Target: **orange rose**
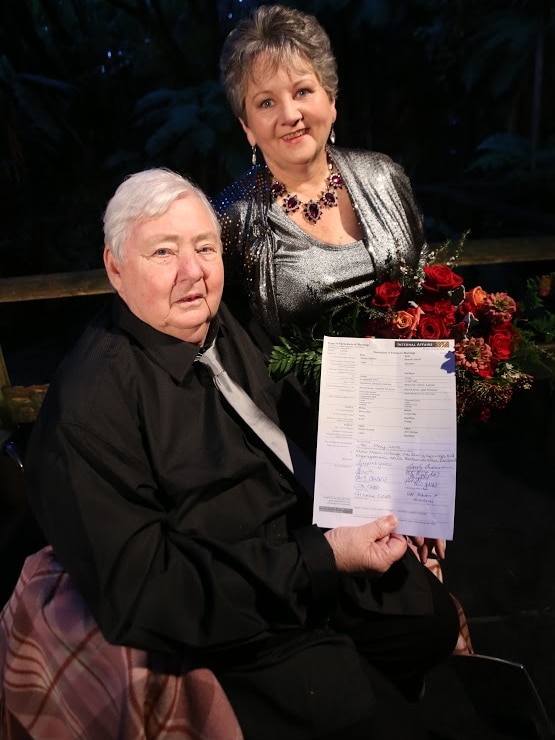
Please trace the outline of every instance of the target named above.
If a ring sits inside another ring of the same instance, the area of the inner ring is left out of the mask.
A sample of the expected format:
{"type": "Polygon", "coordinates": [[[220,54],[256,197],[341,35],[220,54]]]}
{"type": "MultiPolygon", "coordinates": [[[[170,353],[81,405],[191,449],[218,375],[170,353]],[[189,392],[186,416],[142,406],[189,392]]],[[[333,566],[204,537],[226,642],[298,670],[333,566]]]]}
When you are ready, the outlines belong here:
{"type": "Polygon", "coordinates": [[[471,304],[473,308],[479,307],[484,301],[488,293],[479,286],[477,286],[469,291],[465,292],[465,300],[471,304]]]}
{"type": "Polygon", "coordinates": [[[413,334],[413,329],[414,317],[406,311],[401,310],[394,314],[392,322],[392,329],[395,335],[402,338],[410,338],[413,334]]]}
{"type": "Polygon", "coordinates": [[[420,321],[420,319],[424,312],[420,306],[415,306],[407,308],[407,313],[412,316],[412,322],[411,331],[413,335],[416,330],[420,321]]]}

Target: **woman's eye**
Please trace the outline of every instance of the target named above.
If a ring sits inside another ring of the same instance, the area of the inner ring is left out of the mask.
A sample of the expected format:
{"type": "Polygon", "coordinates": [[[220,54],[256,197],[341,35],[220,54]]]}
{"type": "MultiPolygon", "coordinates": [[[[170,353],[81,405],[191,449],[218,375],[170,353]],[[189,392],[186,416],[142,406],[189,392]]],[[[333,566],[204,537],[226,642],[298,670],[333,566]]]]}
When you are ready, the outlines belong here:
{"type": "Polygon", "coordinates": [[[163,256],[161,257],[167,256],[171,253],[169,249],[167,248],[158,248],[154,253],[154,255],[159,256],[163,256]]]}
{"type": "Polygon", "coordinates": [[[303,88],[298,91],[297,94],[299,97],[303,97],[307,96],[310,92],[311,91],[307,88],[303,88]]]}
{"type": "Polygon", "coordinates": [[[269,99],[265,99],[267,100],[263,100],[260,105],[261,108],[267,108],[271,106],[272,105],[272,101],[269,99]]]}

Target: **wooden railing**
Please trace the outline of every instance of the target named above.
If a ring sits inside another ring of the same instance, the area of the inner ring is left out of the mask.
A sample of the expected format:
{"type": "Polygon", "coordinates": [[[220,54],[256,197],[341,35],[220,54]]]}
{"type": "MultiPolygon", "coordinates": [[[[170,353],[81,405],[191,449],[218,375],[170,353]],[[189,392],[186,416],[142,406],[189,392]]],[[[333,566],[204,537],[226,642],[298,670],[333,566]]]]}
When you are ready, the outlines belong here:
{"type": "MultiPolygon", "coordinates": [[[[110,292],[110,288],[104,269],[95,269],[86,271],[35,275],[0,279],[0,303],[78,296],[98,295],[110,292]]],[[[462,266],[549,261],[555,261],[555,236],[538,236],[522,238],[505,238],[482,240],[466,240],[461,256],[457,261],[457,266],[462,266]]],[[[441,245],[430,244],[432,251],[441,245]]]]}
{"type": "MultiPolygon", "coordinates": [[[[104,268],[85,271],[24,276],[0,279],[0,303],[5,303],[108,294],[111,290],[104,268]]],[[[533,262],[555,262],[555,236],[538,236],[526,238],[505,238],[482,240],[466,240],[461,255],[455,264],[460,267],[476,265],[486,265],[533,262]]],[[[0,345],[0,427],[34,421],[48,385],[15,386],[11,385],[0,345]]],[[[441,256],[445,259],[450,255],[448,250],[441,256]]],[[[431,244],[431,249],[437,249],[440,244],[431,244]]]]}
{"type": "Polygon", "coordinates": [[[0,279],[0,303],[28,301],[57,298],[86,296],[110,293],[110,286],[104,269],[95,269],[88,271],[34,275],[0,279]]]}

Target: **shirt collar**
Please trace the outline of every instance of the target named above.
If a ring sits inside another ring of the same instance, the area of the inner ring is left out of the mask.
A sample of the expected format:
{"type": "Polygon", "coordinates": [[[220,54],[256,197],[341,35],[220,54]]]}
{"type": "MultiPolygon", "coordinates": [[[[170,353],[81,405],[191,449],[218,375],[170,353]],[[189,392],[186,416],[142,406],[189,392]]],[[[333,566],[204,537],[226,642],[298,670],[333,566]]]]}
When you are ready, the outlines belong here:
{"type": "MultiPolygon", "coordinates": [[[[125,303],[120,297],[116,295],[114,306],[114,319],[124,332],[131,336],[144,350],[153,361],[180,383],[184,380],[200,350],[199,346],[185,341],[159,331],[143,321],[133,314],[125,303]]],[[[215,339],[220,329],[220,321],[218,315],[211,321],[205,345],[209,346],[215,339]]]]}

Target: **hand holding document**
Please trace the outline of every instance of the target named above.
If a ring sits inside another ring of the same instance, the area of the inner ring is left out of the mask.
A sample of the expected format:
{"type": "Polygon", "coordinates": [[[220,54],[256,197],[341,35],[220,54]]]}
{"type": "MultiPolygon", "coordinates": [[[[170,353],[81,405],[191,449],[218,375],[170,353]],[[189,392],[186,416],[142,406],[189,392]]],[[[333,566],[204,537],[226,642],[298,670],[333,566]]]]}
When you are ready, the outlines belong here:
{"type": "Polygon", "coordinates": [[[392,513],[399,517],[398,532],[408,535],[451,540],[453,535],[456,476],[456,398],[454,344],[452,340],[414,340],[325,337],[322,361],[313,523],[325,528],[361,524],[392,513]]]}

